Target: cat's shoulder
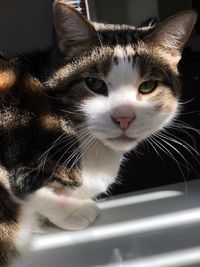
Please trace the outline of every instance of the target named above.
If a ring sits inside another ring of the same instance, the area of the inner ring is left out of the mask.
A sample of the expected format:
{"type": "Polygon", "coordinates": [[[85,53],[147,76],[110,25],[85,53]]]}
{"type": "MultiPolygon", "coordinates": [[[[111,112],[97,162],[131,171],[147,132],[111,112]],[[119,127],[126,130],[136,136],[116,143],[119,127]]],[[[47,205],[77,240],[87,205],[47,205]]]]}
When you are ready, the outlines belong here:
{"type": "Polygon", "coordinates": [[[43,82],[47,75],[47,68],[49,71],[50,60],[52,51],[50,48],[43,51],[32,51],[28,53],[16,54],[17,55],[7,56],[0,52],[0,96],[5,93],[9,92],[17,88],[23,91],[23,89],[27,89],[31,91],[35,91],[35,89],[41,90],[43,86],[43,82]]]}

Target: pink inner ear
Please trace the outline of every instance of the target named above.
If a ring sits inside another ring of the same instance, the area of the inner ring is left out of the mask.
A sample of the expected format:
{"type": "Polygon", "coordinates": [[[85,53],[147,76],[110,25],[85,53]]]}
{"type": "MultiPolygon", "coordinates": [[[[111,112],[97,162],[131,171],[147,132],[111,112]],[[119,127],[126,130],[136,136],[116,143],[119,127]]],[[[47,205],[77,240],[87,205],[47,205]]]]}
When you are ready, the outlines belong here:
{"type": "Polygon", "coordinates": [[[175,49],[171,50],[170,50],[169,56],[170,55],[168,58],[169,61],[170,59],[170,63],[174,65],[175,63],[175,67],[177,65],[181,58],[181,54],[179,50],[175,49]]]}
{"type": "Polygon", "coordinates": [[[179,54],[178,50],[171,50],[171,55],[174,57],[180,56],[180,54],[179,54]]]}

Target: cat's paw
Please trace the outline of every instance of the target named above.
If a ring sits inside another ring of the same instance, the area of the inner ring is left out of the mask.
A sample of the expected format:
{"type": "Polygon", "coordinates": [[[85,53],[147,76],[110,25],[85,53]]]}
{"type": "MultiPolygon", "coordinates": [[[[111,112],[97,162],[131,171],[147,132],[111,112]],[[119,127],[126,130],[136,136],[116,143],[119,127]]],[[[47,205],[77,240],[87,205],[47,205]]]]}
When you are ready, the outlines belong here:
{"type": "Polygon", "coordinates": [[[68,217],[66,219],[65,229],[70,230],[79,230],[87,228],[88,226],[94,222],[99,212],[99,209],[96,203],[90,200],[85,200],[83,201],[82,201],[78,208],[68,217]]]}
{"type": "Polygon", "coordinates": [[[57,226],[65,230],[81,230],[86,228],[95,221],[96,218],[99,212],[99,209],[97,205],[94,201],[90,200],[81,200],[71,214],[65,214],[64,210],[62,210],[62,215],[60,212],[59,215],[59,219],[57,216],[56,221],[54,216],[54,220],[50,220],[57,226]]]}

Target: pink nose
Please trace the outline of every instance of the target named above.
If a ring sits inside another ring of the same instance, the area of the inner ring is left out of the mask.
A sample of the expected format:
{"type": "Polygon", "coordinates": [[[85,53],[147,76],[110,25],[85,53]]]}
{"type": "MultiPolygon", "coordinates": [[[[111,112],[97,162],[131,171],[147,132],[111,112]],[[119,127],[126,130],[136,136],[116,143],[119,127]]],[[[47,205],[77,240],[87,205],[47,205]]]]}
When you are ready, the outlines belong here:
{"type": "Polygon", "coordinates": [[[120,129],[125,130],[128,128],[131,123],[135,118],[135,115],[131,115],[133,116],[125,117],[113,117],[113,116],[111,117],[113,121],[120,129]]]}
{"type": "Polygon", "coordinates": [[[125,130],[129,127],[130,123],[134,120],[132,118],[128,117],[120,117],[116,118],[112,118],[114,122],[120,129],[125,130]]]}
{"type": "Polygon", "coordinates": [[[136,116],[134,111],[134,107],[131,105],[121,105],[123,106],[119,106],[114,109],[111,116],[112,121],[122,130],[125,131],[136,118],[136,116]]]}

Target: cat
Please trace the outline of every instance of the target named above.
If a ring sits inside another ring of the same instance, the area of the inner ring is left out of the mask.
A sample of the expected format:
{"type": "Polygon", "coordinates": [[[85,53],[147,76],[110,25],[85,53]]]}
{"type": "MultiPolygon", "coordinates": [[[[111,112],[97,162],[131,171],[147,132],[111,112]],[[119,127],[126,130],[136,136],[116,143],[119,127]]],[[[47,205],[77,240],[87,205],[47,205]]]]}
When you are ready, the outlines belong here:
{"type": "Polygon", "coordinates": [[[113,25],[90,22],[64,0],[56,0],[53,7],[54,23],[57,36],[57,46],[44,51],[34,52],[10,58],[1,55],[0,62],[0,114],[1,118],[0,137],[0,266],[6,267],[10,265],[15,254],[24,250],[31,237],[32,230],[38,223],[38,215],[45,218],[58,227],[67,230],[77,230],[84,229],[96,219],[99,211],[94,199],[99,194],[108,190],[109,186],[115,182],[124,153],[133,149],[143,140],[169,124],[178,111],[178,102],[181,90],[177,65],[180,59],[183,47],[191,33],[197,17],[195,11],[184,11],[163,21],[155,27],[136,28],[128,25],[113,25]]]}

